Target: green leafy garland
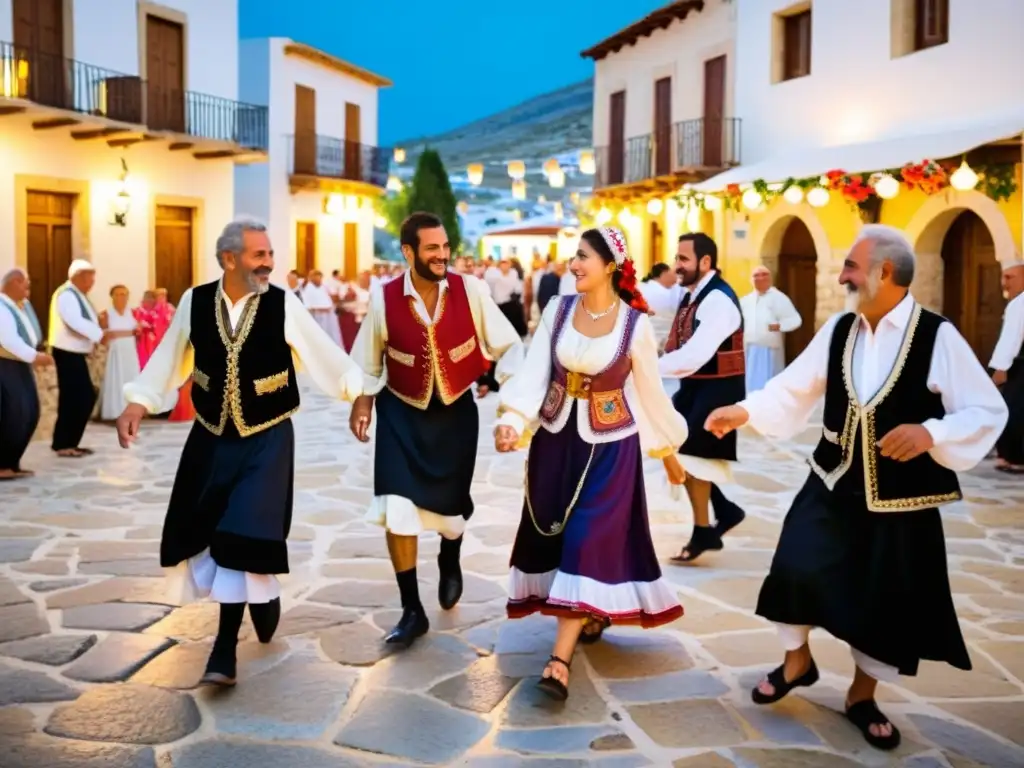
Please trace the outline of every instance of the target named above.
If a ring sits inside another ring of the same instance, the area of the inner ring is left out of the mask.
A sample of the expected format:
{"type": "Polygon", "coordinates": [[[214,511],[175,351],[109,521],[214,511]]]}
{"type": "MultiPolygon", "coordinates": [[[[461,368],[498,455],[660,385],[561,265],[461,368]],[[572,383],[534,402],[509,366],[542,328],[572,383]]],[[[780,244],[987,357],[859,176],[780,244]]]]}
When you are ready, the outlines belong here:
{"type": "MultiPolygon", "coordinates": [[[[949,177],[956,167],[944,167],[935,161],[925,160],[919,163],[872,173],[850,174],[841,170],[832,170],[821,176],[798,178],[791,177],[780,183],[770,183],[762,179],[753,180],[748,187],[730,183],[722,193],[700,193],[686,186],[677,194],[676,201],[683,208],[694,204],[699,210],[709,210],[707,203],[710,196],[719,199],[724,210],[738,211],[742,209],[742,196],[747,189],[752,189],[759,194],[765,205],[769,205],[793,187],[799,188],[804,194],[817,187],[840,193],[844,199],[861,212],[876,214],[883,199],[877,195],[874,185],[880,177],[887,174],[909,190],[919,189],[928,194],[934,194],[949,187],[949,177]]],[[[980,165],[973,169],[978,176],[976,189],[997,202],[1008,200],[1018,189],[1014,164],[980,165]]]]}

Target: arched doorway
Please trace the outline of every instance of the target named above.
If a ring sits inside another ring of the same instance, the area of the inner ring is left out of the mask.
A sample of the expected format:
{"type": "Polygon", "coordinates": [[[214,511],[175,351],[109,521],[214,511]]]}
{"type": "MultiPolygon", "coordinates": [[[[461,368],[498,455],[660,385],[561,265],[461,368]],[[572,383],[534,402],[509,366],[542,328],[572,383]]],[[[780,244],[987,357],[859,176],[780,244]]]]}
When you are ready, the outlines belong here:
{"type": "Polygon", "coordinates": [[[943,314],[956,325],[982,363],[987,366],[1000,332],[1005,303],[1002,296],[1000,263],[996,260],[993,237],[982,219],[974,211],[966,210],[958,214],[949,228],[942,243],[941,254],[943,265],[943,314]]]}
{"type": "Polygon", "coordinates": [[[793,217],[788,223],[782,238],[778,259],[777,287],[790,298],[802,319],[802,324],[798,329],[785,335],[785,355],[787,364],[793,361],[811,341],[815,333],[817,256],[812,235],[806,225],[799,218],[793,217]]]}

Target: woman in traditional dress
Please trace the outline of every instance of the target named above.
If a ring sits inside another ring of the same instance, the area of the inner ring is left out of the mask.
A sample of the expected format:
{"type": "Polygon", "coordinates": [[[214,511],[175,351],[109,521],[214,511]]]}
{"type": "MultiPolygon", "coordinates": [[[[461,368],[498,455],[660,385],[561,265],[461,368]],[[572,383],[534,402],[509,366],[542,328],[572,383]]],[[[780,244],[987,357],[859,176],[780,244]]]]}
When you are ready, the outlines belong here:
{"type": "Polygon", "coordinates": [[[103,379],[100,412],[100,419],[104,421],[115,421],[127,406],[123,394],[123,386],[138,377],[141,369],[136,344],[136,337],[139,331],[139,325],[133,313],[128,307],[129,291],[124,285],[116,285],[110,290],[111,308],[100,315],[101,326],[107,330],[108,348],[105,373],[103,379]]]}
{"type": "Polygon", "coordinates": [[[141,305],[133,311],[133,315],[139,328],[139,332],[136,337],[136,343],[138,362],[140,370],[144,369],[157,346],[158,342],[156,331],[157,317],[156,296],[154,291],[146,290],[143,295],[141,305]]]}
{"type": "Polygon", "coordinates": [[[530,445],[526,474],[524,507],[511,558],[508,616],[515,619],[538,611],[559,617],[554,649],[538,685],[554,698],[564,700],[568,694],[569,667],[577,641],[595,642],[609,624],[620,623],[652,627],[676,620],[683,612],[674,591],[663,581],[649,531],[641,449],[662,460],[672,485],[686,480],[675,452],[687,439],[687,426],[663,389],[658,372],[658,346],[620,230],[604,227],[585,231],[570,266],[579,293],[550,301],[535,332],[524,368],[503,387],[495,438],[498,451],[514,450],[539,419],[540,426],[530,445]]]}

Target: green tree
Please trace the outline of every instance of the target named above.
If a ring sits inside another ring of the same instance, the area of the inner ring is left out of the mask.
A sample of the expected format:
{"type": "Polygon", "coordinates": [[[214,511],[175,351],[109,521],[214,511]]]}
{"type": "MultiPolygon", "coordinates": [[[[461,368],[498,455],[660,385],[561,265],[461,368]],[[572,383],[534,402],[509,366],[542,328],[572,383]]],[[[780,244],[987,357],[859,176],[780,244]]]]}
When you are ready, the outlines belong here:
{"type": "Polygon", "coordinates": [[[417,211],[421,211],[433,213],[441,218],[449,238],[452,253],[458,253],[461,242],[461,235],[456,207],[457,201],[450,184],[447,172],[437,151],[427,148],[419,157],[406,202],[406,214],[417,211]]]}
{"type": "Polygon", "coordinates": [[[398,239],[402,221],[406,218],[410,210],[408,206],[409,187],[405,186],[399,193],[389,193],[386,197],[380,198],[379,207],[380,212],[387,221],[386,231],[398,239]]]}

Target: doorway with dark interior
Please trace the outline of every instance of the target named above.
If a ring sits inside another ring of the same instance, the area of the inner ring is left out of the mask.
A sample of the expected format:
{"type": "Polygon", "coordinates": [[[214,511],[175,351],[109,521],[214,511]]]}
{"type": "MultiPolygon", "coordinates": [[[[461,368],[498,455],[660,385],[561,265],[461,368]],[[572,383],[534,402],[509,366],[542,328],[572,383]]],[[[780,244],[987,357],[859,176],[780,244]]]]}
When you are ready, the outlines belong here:
{"type": "Polygon", "coordinates": [[[809,344],[815,333],[817,257],[813,238],[807,227],[799,218],[793,217],[789,221],[783,234],[778,260],[777,288],[790,298],[802,319],[801,327],[785,335],[785,359],[788,366],[809,344]]]}
{"type": "Polygon", "coordinates": [[[943,240],[941,252],[944,273],[943,280],[943,314],[957,327],[984,366],[988,364],[1000,333],[1005,303],[1002,294],[1000,265],[996,258],[994,242],[990,230],[974,211],[964,210],[954,219],[943,240]]]}

